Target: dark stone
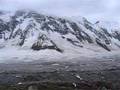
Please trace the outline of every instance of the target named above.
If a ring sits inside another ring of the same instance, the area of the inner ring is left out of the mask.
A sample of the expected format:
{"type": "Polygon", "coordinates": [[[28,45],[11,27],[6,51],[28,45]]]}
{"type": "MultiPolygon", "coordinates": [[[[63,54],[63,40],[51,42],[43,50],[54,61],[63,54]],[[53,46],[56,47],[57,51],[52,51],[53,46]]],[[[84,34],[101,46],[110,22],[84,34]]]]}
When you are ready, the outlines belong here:
{"type": "Polygon", "coordinates": [[[113,37],[119,40],[120,42],[120,33],[117,31],[116,30],[113,34],[113,37]]]}
{"type": "Polygon", "coordinates": [[[51,49],[55,50],[62,53],[64,51],[57,47],[57,45],[52,41],[50,42],[54,45],[49,46],[45,45],[43,47],[40,43],[39,45],[39,42],[33,44],[31,48],[34,50],[38,50],[51,49]]]}
{"type": "Polygon", "coordinates": [[[106,50],[109,51],[111,51],[107,46],[98,39],[96,39],[96,43],[106,50]]]}
{"type": "Polygon", "coordinates": [[[38,50],[42,49],[42,46],[39,46],[35,44],[37,43],[33,44],[31,48],[34,50],[38,50]]]}
{"type": "Polygon", "coordinates": [[[73,41],[72,39],[68,38],[67,37],[67,41],[68,41],[74,45],[80,47],[84,47],[81,45],[80,44],[78,41],[73,41]]]}

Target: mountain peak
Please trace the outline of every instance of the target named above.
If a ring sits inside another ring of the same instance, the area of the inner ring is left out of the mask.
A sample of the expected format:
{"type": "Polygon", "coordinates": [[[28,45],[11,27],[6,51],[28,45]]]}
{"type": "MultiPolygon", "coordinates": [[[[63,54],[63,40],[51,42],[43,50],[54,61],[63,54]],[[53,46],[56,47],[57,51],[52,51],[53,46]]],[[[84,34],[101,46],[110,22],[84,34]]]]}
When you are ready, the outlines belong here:
{"type": "MultiPolygon", "coordinates": [[[[12,16],[8,15],[7,17],[11,18],[6,22],[3,18],[0,18],[1,22],[0,23],[1,27],[0,28],[0,42],[2,39],[3,43],[0,43],[0,46],[4,47],[18,47],[36,50],[38,51],[45,50],[54,50],[58,52],[63,53],[75,50],[79,52],[81,52],[78,50],[86,50],[94,52],[94,51],[98,50],[98,52],[106,50],[107,51],[112,51],[116,50],[120,48],[120,41],[118,33],[114,34],[109,32],[110,31],[106,29],[97,24],[101,23],[100,21],[96,22],[96,24],[93,24],[86,19],[87,18],[82,18],[80,21],[78,17],[78,20],[66,18],[57,17],[41,14],[35,11],[17,10],[12,16]]],[[[7,15],[6,14],[2,16],[4,17],[7,15]]],[[[83,53],[85,52],[80,51],[83,53]]]]}

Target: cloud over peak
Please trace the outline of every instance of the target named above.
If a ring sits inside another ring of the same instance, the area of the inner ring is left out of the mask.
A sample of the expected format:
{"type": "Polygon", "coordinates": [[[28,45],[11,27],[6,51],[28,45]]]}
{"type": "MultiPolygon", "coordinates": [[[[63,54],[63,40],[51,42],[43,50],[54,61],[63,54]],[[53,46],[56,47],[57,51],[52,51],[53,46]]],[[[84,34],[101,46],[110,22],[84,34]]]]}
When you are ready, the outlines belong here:
{"type": "Polygon", "coordinates": [[[109,19],[114,20],[119,20],[120,18],[120,0],[0,0],[0,9],[4,10],[13,11],[19,9],[34,9],[32,10],[42,11],[47,13],[52,14],[63,16],[83,16],[88,18],[89,19],[94,20],[98,19],[98,20],[100,19],[111,20],[109,19]]]}

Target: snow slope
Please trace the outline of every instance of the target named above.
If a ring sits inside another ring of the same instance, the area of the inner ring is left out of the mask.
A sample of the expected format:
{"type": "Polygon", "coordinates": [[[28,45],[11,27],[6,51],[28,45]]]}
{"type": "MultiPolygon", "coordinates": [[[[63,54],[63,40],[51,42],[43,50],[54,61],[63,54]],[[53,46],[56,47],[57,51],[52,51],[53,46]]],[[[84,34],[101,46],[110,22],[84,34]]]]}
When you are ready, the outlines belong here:
{"type": "Polygon", "coordinates": [[[76,58],[87,57],[100,57],[106,55],[110,55],[114,53],[119,53],[120,46],[120,42],[119,35],[114,34],[109,32],[110,31],[98,25],[90,23],[87,19],[83,18],[79,20],[65,18],[61,18],[47,15],[40,14],[34,11],[27,11],[19,10],[21,11],[16,11],[12,16],[7,13],[0,16],[0,62],[12,62],[25,61],[25,62],[37,60],[65,60],[72,60],[76,58]],[[4,20],[4,18],[9,18],[9,20],[4,20]]]}

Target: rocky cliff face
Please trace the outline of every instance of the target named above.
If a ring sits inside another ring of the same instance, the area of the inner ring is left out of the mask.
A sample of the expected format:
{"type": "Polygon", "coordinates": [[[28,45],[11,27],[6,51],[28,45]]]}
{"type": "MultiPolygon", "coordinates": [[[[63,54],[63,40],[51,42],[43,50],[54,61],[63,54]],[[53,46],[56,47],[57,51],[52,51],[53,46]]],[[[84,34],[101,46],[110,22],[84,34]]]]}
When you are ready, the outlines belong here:
{"type": "Polygon", "coordinates": [[[120,42],[120,31],[114,31],[112,34],[114,38],[118,39],[120,42]]]}
{"type": "Polygon", "coordinates": [[[120,48],[120,33],[119,35],[116,31],[113,36],[113,34],[109,33],[107,29],[103,28],[89,22],[87,19],[83,18],[82,17],[82,21],[78,21],[71,19],[71,20],[64,18],[62,18],[51,16],[40,14],[34,11],[16,11],[15,14],[6,17],[6,14],[0,14],[0,40],[2,40],[5,42],[0,43],[1,44],[5,43],[5,46],[9,44],[9,45],[14,46],[27,47],[31,49],[36,50],[52,49],[62,53],[65,51],[64,46],[67,47],[67,46],[76,47],[84,48],[85,43],[86,44],[95,45],[109,51],[113,50],[115,48],[120,48]],[[9,18],[9,20],[5,21],[4,18],[9,18]]]}

